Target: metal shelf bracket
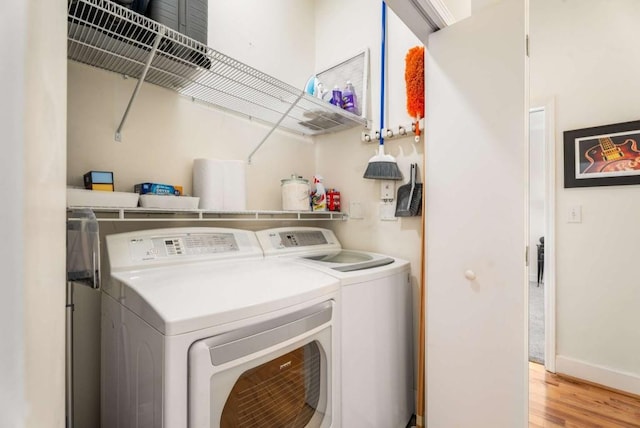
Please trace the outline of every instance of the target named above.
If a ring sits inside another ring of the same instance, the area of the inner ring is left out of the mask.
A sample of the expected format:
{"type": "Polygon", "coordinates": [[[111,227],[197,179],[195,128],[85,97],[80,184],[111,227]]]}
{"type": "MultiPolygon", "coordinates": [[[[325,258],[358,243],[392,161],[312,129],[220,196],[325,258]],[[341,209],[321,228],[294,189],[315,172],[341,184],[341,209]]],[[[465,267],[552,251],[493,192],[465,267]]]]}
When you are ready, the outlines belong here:
{"type": "Polygon", "coordinates": [[[151,50],[145,63],[143,71],[136,85],[120,123],[115,133],[115,140],[121,143],[121,132],[133,103],[138,94],[145,79],[148,71],[154,58],[161,40],[165,34],[165,30],[161,27],[160,30],[156,36],[151,50]]]}
{"type": "Polygon", "coordinates": [[[259,143],[249,155],[247,162],[251,166],[253,156],[258,150],[265,142],[275,130],[289,114],[298,103],[303,96],[305,92],[302,91],[295,100],[283,114],[277,122],[272,127],[266,135],[262,139],[259,143]]]}

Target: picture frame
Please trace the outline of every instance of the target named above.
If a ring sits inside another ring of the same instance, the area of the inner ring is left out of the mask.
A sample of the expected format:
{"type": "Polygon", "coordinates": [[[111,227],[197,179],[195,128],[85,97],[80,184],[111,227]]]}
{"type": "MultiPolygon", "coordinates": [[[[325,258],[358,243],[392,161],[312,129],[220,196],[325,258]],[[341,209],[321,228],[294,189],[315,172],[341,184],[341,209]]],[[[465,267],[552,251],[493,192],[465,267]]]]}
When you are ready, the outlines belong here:
{"type": "Polygon", "coordinates": [[[574,130],[564,131],[564,188],[624,185],[640,184],[640,120],[574,130]]]}

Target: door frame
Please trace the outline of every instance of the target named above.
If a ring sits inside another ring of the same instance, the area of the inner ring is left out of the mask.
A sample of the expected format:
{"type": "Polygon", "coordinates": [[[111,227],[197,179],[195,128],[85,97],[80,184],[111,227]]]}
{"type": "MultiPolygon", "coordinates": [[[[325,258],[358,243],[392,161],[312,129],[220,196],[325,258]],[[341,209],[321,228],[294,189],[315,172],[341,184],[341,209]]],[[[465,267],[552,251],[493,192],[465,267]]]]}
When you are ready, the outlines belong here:
{"type": "Polygon", "coordinates": [[[556,173],[555,97],[541,100],[532,100],[529,112],[544,110],[545,114],[545,134],[544,145],[545,155],[544,164],[545,170],[544,174],[545,180],[545,204],[544,208],[545,224],[544,283],[544,305],[545,325],[544,362],[545,370],[556,373],[556,290],[555,225],[556,173]]]}

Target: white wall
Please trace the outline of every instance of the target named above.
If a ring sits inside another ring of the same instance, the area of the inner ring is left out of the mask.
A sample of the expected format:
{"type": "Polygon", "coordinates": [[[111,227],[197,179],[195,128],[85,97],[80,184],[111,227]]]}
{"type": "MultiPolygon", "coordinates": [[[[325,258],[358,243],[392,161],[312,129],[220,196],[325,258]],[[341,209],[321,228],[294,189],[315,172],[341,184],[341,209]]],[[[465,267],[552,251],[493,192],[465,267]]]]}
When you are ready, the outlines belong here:
{"type": "Polygon", "coordinates": [[[640,206],[640,186],[625,186],[563,189],[563,131],[640,119],[640,104],[637,99],[640,88],[637,70],[640,65],[640,28],[636,25],[640,17],[640,3],[634,0],[598,0],[570,1],[555,0],[531,2],[531,83],[532,99],[556,98],[557,216],[557,370],[638,394],[640,390],[640,312],[638,308],[640,297],[636,269],[640,231],[635,225],[640,206]],[[571,206],[582,206],[582,223],[567,224],[567,212],[571,206]]]}
{"type": "Polygon", "coordinates": [[[3,247],[0,262],[3,274],[3,297],[0,301],[0,313],[2,329],[0,351],[0,426],[15,427],[64,427],[64,419],[65,208],[64,203],[66,72],[66,4],[62,2],[42,2],[28,1],[2,5],[2,65],[0,69],[3,85],[2,127],[6,136],[0,168],[2,180],[10,189],[5,195],[0,224],[3,247]]]}
{"type": "MultiPolygon", "coordinates": [[[[302,89],[307,80],[314,73],[314,14],[313,9],[315,0],[271,0],[267,1],[245,0],[216,0],[208,2],[209,14],[209,24],[208,45],[217,50],[283,81],[302,89]]],[[[339,15],[343,11],[336,11],[339,15]]]]}

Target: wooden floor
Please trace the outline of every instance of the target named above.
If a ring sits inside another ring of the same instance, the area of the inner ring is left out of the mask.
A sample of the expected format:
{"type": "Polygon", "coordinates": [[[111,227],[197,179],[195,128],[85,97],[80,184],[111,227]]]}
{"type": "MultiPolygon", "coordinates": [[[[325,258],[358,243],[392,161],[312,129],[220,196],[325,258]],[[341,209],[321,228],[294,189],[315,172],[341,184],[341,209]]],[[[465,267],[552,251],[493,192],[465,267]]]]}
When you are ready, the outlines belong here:
{"type": "Polygon", "coordinates": [[[635,397],[615,392],[592,385],[569,379],[546,372],[541,364],[530,363],[529,378],[529,428],[549,427],[595,428],[600,427],[640,427],[640,397],[635,397]]]}

